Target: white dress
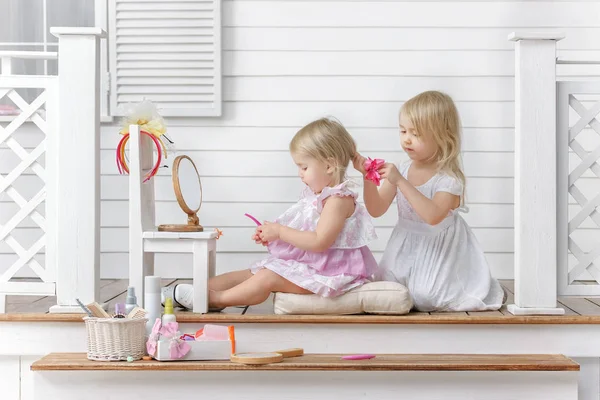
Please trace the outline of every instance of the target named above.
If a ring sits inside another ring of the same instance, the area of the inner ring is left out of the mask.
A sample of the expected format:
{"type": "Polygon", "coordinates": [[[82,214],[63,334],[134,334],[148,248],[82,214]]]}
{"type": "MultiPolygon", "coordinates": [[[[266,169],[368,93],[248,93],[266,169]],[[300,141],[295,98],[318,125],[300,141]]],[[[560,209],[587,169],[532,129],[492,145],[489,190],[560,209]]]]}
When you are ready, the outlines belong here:
{"type": "MultiPolygon", "coordinates": [[[[443,221],[434,226],[428,224],[421,219],[399,189],[396,196],[399,218],[388,242],[380,263],[385,280],[396,281],[406,286],[413,299],[415,308],[420,311],[465,311],[498,310],[502,305],[504,293],[498,281],[491,276],[489,267],[482,250],[475,236],[465,221],[456,210],[451,211],[443,221]]],[[[462,197],[462,185],[458,179],[444,173],[438,173],[423,185],[415,187],[430,200],[439,191],[448,192],[462,197]]],[[[411,161],[399,166],[400,173],[406,178],[411,161]]]]}

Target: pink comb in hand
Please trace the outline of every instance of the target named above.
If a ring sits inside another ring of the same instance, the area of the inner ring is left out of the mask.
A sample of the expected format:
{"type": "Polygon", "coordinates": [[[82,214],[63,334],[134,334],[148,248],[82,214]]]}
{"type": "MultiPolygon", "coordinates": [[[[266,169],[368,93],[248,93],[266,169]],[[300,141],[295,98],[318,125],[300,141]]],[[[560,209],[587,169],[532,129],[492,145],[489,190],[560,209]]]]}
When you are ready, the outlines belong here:
{"type": "Polygon", "coordinates": [[[364,162],[364,168],[366,172],[365,178],[374,182],[378,187],[380,184],[381,177],[378,171],[379,168],[384,165],[385,161],[382,159],[371,159],[369,156],[364,162]]]}
{"type": "Polygon", "coordinates": [[[251,215],[247,213],[243,214],[255,222],[257,226],[261,226],[262,225],[256,218],[251,215]]]}

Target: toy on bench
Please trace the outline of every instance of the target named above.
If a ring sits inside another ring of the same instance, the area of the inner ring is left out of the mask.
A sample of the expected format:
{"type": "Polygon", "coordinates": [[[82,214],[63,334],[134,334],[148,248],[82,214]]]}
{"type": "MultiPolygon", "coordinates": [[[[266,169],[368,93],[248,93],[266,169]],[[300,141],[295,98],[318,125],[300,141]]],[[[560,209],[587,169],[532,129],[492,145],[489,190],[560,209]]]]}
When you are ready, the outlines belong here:
{"type": "Polygon", "coordinates": [[[159,361],[208,360],[229,360],[231,355],[235,353],[235,331],[233,326],[206,325],[194,334],[182,334],[179,330],[179,324],[176,322],[169,322],[164,325],[158,317],[155,322],[151,333],[146,344],[147,353],[153,358],[159,361]]]}
{"type": "Polygon", "coordinates": [[[261,365],[282,362],[286,358],[296,357],[304,355],[304,350],[301,348],[293,348],[273,352],[259,353],[239,353],[231,355],[231,362],[248,365],[261,365]]]}

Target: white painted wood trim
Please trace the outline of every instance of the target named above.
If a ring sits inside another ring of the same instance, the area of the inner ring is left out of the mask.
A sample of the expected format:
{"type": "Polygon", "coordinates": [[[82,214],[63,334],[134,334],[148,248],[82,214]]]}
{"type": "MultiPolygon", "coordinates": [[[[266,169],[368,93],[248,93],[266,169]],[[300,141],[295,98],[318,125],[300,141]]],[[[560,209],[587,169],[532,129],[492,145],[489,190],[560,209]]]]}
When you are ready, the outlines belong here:
{"type": "Polygon", "coordinates": [[[74,380],[73,374],[62,371],[38,371],[32,373],[35,399],[59,398],[65,400],[80,400],[84,392],[91,399],[106,399],[115,394],[115,387],[119,387],[119,396],[152,400],[168,398],[187,398],[196,396],[200,386],[203,398],[283,400],[305,398],[322,398],[327,394],[340,399],[399,399],[398,393],[402,393],[402,398],[426,400],[441,399],[453,400],[464,399],[467,387],[469,392],[468,398],[494,400],[518,399],[539,400],[577,400],[577,372],[467,371],[442,372],[438,371],[404,371],[400,372],[382,371],[362,371],[358,372],[338,371],[234,371],[224,372],[204,371],[187,372],[162,371],[159,380],[155,371],[136,372],[134,377],[122,371],[78,371],[74,380]],[[95,387],[92,394],[89,387],[95,387]]]}
{"type": "Polygon", "coordinates": [[[571,59],[563,57],[557,57],[557,64],[566,65],[572,64],[579,65],[600,65],[600,59],[571,59]]]}
{"type": "MultiPolygon", "coordinates": [[[[102,122],[104,122],[104,118],[109,117],[110,72],[109,74],[108,55],[108,35],[105,35],[100,42],[100,58],[101,90],[100,97],[102,122]]],[[[107,16],[108,8],[107,0],[95,0],[95,7],[94,12],[95,22],[95,26],[107,32],[108,32],[108,20],[107,16]]]]}
{"type": "Polygon", "coordinates": [[[60,225],[58,220],[59,204],[60,198],[58,190],[59,158],[60,133],[59,118],[60,109],[59,104],[58,77],[53,77],[48,83],[46,90],[46,117],[47,133],[45,139],[45,149],[46,188],[45,209],[46,225],[45,266],[47,282],[54,282],[54,287],[52,295],[56,295],[57,266],[58,234],[60,225]]]}
{"type": "MultiPolygon", "coordinates": [[[[2,86],[5,88],[11,87],[10,88],[18,87],[16,88],[42,88],[46,87],[49,78],[54,78],[50,77],[41,75],[16,75],[6,76],[2,75],[2,86]]],[[[19,116],[8,116],[13,119],[15,119],[19,116]]]]}
{"type": "Polygon", "coordinates": [[[208,313],[208,280],[210,273],[210,262],[209,245],[207,241],[195,240],[193,247],[193,285],[194,291],[193,308],[193,312],[198,313],[208,313]]]}
{"type": "Polygon", "coordinates": [[[11,75],[12,73],[12,58],[7,56],[3,56],[5,57],[1,57],[1,61],[0,68],[1,68],[0,73],[3,75],[11,75]]]}
{"type": "Polygon", "coordinates": [[[55,296],[55,284],[50,282],[0,282],[0,293],[11,295],[21,295],[19,294],[27,295],[50,296],[55,296]]]}
{"type": "Polygon", "coordinates": [[[579,296],[583,297],[596,296],[600,296],[600,285],[595,284],[591,285],[585,285],[578,284],[574,285],[570,285],[565,288],[561,286],[559,288],[559,296],[579,296]]]}
{"type": "Polygon", "coordinates": [[[569,285],[568,278],[569,263],[568,256],[568,221],[569,184],[568,180],[569,162],[567,150],[569,146],[569,96],[568,89],[563,82],[557,82],[557,89],[556,105],[557,113],[557,136],[556,140],[557,148],[557,219],[557,295],[565,295],[569,285]]]}
{"type": "Polygon", "coordinates": [[[600,397],[600,359],[596,358],[575,358],[572,360],[580,364],[580,369],[578,381],[578,400],[598,400],[600,397]]]}
{"type": "MultiPolygon", "coordinates": [[[[590,341],[590,337],[600,337],[600,325],[591,325],[467,324],[454,325],[426,324],[364,324],[356,325],[338,324],[236,323],[236,351],[242,352],[255,351],[271,351],[282,348],[301,347],[308,353],[352,353],[358,350],[367,353],[386,353],[427,354],[446,353],[467,354],[471,353],[506,354],[563,354],[569,357],[600,357],[600,345],[595,341],[590,341]],[[402,338],[402,340],[390,340],[390,338],[402,338]]],[[[43,355],[53,352],[83,352],[87,349],[84,323],[60,322],[0,322],[3,339],[0,343],[0,355],[43,355]]],[[[184,322],[179,325],[182,332],[194,333],[205,324],[184,322]]]]}
{"type": "Polygon", "coordinates": [[[206,240],[210,239],[214,239],[217,237],[217,233],[213,231],[197,232],[175,232],[153,231],[147,231],[143,233],[143,237],[150,239],[202,239],[206,240]]]}
{"type": "Polygon", "coordinates": [[[0,374],[2,381],[2,400],[21,400],[21,381],[20,377],[21,373],[20,368],[20,357],[16,356],[4,357],[0,356],[0,374]]]}
{"type": "Polygon", "coordinates": [[[142,233],[143,231],[141,213],[141,158],[140,154],[141,150],[141,139],[140,130],[138,125],[130,125],[129,128],[129,227],[129,285],[133,287],[138,297],[138,304],[143,307],[144,301],[143,253],[144,253],[142,233]]]}
{"type": "Polygon", "coordinates": [[[553,307],[520,307],[515,304],[508,304],[507,309],[511,314],[520,316],[527,315],[564,315],[565,312],[563,308],[553,307]]]}
{"type": "Polygon", "coordinates": [[[117,108],[117,95],[116,97],[117,89],[117,61],[116,59],[117,55],[116,46],[117,34],[116,13],[116,0],[109,0],[107,6],[107,25],[108,27],[107,34],[108,32],[107,45],[108,73],[113,75],[110,80],[108,88],[109,92],[108,103],[109,112],[112,117],[116,115],[120,112],[117,108]]]}
{"type": "MultiPolygon", "coordinates": [[[[575,254],[573,250],[569,235],[573,231],[568,227],[572,224],[578,225],[576,217],[569,220],[567,205],[570,192],[578,203],[582,200],[572,191],[577,187],[572,184],[578,180],[576,170],[581,172],[584,161],[571,170],[568,151],[574,151],[581,156],[596,158],[593,154],[582,149],[579,141],[582,126],[591,124],[593,129],[598,133],[598,123],[593,121],[588,123],[589,119],[597,114],[600,103],[596,103],[589,108],[581,104],[577,98],[572,98],[571,95],[600,95],[600,82],[594,81],[585,82],[579,81],[563,81],[557,83],[557,107],[558,113],[557,140],[558,162],[557,166],[558,200],[558,294],[566,296],[595,296],[600,295],[600,284],[594,285],[573,284],[569,275],[581,277],[587,264],[583,259],[594,260],[593,253],[599,250],[598,245],[594,246],[586,256],[575,254]],[[578,260],[577,264],[569,270],[568,257],[570,249],[578,260]],[[579,121],[570,127],[570,116],[572,112],[583,115],[578,117],[579,121]]],[[[586,217],[591,216],[590,212],[594,210],[592,198],[586,206],[582,206],[579,212],[587,213],[586,217]]],[[[597,176],[600,172],[597,163],[592,163],[589,167],[593,174],[597,176]]],[[[583,217],[579,216],[579,223],[583,217]]],[[[594,267],[587,272],[594,271],[594,267]]],[[[598,219],[593,218],[596,224],[598,219]]],[[[596,275],[591,277],[598,279],[596,275]]]]}
{"type": "MultiPolygon", "coordinates": [[[[106,31],[105,31],[99,27],[54,27],[50,29],[50,33],[55,36],[60,38],[60,36],[95,36],[99,38],[103,38],[106,37],[106,31]]],[[[59,50],[60,48],[60,39],[59,41],[59,50]]]]}
{"type": "Polygon", "coordinates": [[[170,239],[144,239],[144,252],[161,253],[193,253],[194,243],[198,240],[189,240],[177,239],[174,238],[170,239]]]}
{"type": "Polygon", "coordinates": [[[517,31],[509,34],[507,39],[511,41],[532,40],[551,40],[558,41],[566,37],[565,33],[561,32],[527,32],[517,31]]]}
{"type": "Polygon", "coordinates": [[[215,23],[214,36],[214,51],[215,55],[214,60],[214,68],[215,72],[214,76],[215,88],[214,97],[215,95],[214,104],[214,108],[212,113],[207,113],[208,116],[213,116],[218,117],[222,116],[223,102],[223,94],[222,75],[223,75],[222,66],[222,1],[214,1],[214,19],[215,23]]]}
{"type": "Polygon", "coordinates": [[[99,41],[105,32],[98,28],[52,28],[51,33],[58,37],[60,50],[59,65],[59,114],[58,121],[60,141],[57,147],[57,212],[56,219],[61,226],[57,231],[57,305],[51,308],[50,312],[62,312],[61,307],[67,310],[76,304],[75,299],[79,298],[85,304],[99,300],[100,248],[100,111],[99,95],[100,85],[99,64],[100,50],[99,41]]]}
{"type": "Polygon", "coordinates": [[[515,305],[512,309],[521,313],[530,307],[532,313],[546,312],[556,308],[557,292],[557,241],[556,196],[557,192],[556,171],[557,156],[556,149],[556,41],[561,35],[549,35],[540,40],[540,35],[521,35],[515,34],[510,36],[515,40],[515,142],[515,305]],[[536,149],[533,157],[531,149],[536,149]]]}
{"type": "Polygon", "coordinates": [[[0,57],[4,58],[5,57],[23,59],[45,59],[49,60],[58,58],[58,52],[30,51],[0,51],[0,57]]]}

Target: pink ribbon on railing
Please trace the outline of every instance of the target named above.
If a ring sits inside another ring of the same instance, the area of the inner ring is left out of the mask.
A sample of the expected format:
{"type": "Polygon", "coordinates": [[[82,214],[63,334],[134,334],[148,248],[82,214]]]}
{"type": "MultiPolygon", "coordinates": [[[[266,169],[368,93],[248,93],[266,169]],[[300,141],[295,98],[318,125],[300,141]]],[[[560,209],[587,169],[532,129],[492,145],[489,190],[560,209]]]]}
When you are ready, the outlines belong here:
{"type": "Polygon", "coordinates": [[[385,161],[382,159],[371,159],[369,156],[364,162],[364,168],[366,172],[365,178],[374,182],[378,187],[380,184],[381,177],[378,171],[379,168],[384,165],[385,161]]]}

